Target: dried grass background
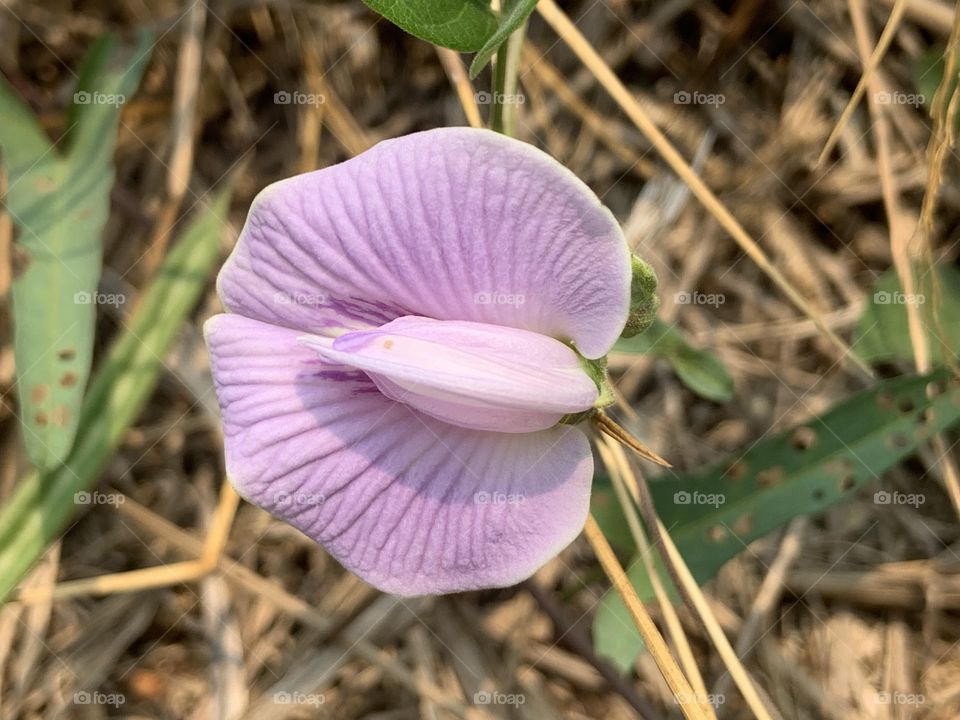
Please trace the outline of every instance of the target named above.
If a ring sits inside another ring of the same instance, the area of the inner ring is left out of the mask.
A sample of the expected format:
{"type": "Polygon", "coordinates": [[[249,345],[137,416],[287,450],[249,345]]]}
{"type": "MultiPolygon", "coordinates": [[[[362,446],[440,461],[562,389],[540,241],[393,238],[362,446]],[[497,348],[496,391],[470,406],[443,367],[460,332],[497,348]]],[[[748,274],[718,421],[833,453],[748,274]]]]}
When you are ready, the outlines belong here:
{"type": "MultiPolygon", "coordinates": [[[[517,588],[411,601],[383,596],[345,572],[317,546],[256,508],[243,504],[234,520],[218,573],[170,588],[9,605],[0,612],[0,717],[7,718],[545,718],[675,718],[680,714],[649,655],[622,679],[591,653],[590,622],[609,585],[582,539],[517,588]],[[475,704],[482,690],[525,696],[520,707],[475,704]],[[119,706],[76,703],[77,692],[123,695],[119,706]],[[277,692],[302,702],[278,704],[277,692]]],[[[179,217],[230,176],[236,190],[224,258],[255,192],[278,178],[342,161],[382,139],[432,127],[466,124],[451,56],[401,32],[355,0],[325,2],[211,1],[4,0],[0,5],[0,70],[32,106],[53,137],[62,131],[77,68],[89,44],[104,31],[153,30],[158,43],[140,91],[123,110],[102,284],[135,297],[153,272],[179,217]],[[322,104],[277,105],[275,92],[322,94],[322,104]]],[[[735,2],[587,0],[562,3],[566,13],[660,128],[827,324],[848,341],[875,277],[893,264],[891,237],[916,227],[927,182],[931,120],[922,107],[862,101],[839,137],[838,152],[817,167],[816,160],[863,72],[850,10],[861,9],[873,44],[891,13],[891,1],[788,0],[735,2]],[[677,92],[720,95],[722,105],[677,104],[677,92]],[[882,193],[893,190],[897,215],[891,220],[882,193]]],[[[694,468],[817,414],[864,386],[862,378],[665,166],[649,141],[540,16],[533,14],[519,75],[518,136],[550,152],[591,186],[624,224],[630,241],[659,272],[664,317],[721,357],[736,379],[736,399],[721,406],[696,398],[657,362],[615,357],[623,423],[681,469],[694,468]],[[722,306],[677,304],[677,292],[722,293],[722,306]]],[[[960,528],[942,479],[958,452],[946,447],[946,461],[927,449],[888,474],[893,485],[927,496],[920,508],[876,506],[867,494],[747,547],[705,588],[713,611],[731,640],[749,639],[746,668],[783,719],[960,718],[960,528]]],[[[152,400],[102,478],[100,490],[124,495],[123,505],[86,508],[24,584],[32,588],[196,558],[216,506],[223,475],[217,412],[199,327],[218,307],[212,280],[205,300],[184,329],[152,400]]],[[[913,94],[912,63],[929,45],[947,41],[955,8],[938,0],[911,0],[870,88],[913,94]]],[[[7,496],[26,466],[17,428],[8,302],[0,302],[0,492],[7,496]]],[[[694,618],[678,610],[708,688],[725,695],[720,718],[752,718],[694,618]]],[[[940,262],[957,262],[960,212],[956,158],[951,154],[929,243],[940,262]]],[[[117,319],[104,312],[98,326],[98,348],[117,331],[117,319]]],[[[473,90],[488,90],[487,72],[473,90]]]]}

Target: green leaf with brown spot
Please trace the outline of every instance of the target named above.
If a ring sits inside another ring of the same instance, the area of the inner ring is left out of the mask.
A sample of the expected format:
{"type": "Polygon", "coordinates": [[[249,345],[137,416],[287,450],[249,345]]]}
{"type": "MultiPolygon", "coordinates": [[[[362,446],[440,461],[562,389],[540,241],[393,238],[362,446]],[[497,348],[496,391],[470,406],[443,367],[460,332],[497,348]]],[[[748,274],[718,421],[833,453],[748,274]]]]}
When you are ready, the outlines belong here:
{"type": "Polygon", "coordinates": [[[0,79],[0,147],[10,185],[3,203],[18,233],[14,254],[18,259],[13,285],[14,345],[21,425],[28,455],[35,466],[45,470],[55,466],[67,456],[76,434],[83,394],[91,366],[97,302],[123,302],[124,298],[100,295],[97,290],[102,260],[102,233],[109,213],[109,198],[114,178],[112,159],[120,108],[127,97],[136,89],[149,56],[149,38],[144,36],[132,54],[120,52],[111,36],[97,42],[89,54],[78,85],[64,138],[56,146],[46,137],[30,111],[6,82],[0,79]]]}
{"type": "MultiPolygon", "coordinates": [[[[650,483],[657,511],[698,583],[706,582],[729,560],[746,549],[749,544],[800,516],[818,512],[850,496],[863,486],[880,481],[880,475],[908,456],[936,433],[960,424],[960,383],[943,370],[927,376],[900,377],[888,380],[839,404],[825,414],[787,432],[760,442],[728,461],[668,480],[650,483]],[[932,383],[938,389],[935,397],[926,396],[932,383]]],[[[593,624],[596,651],[611,658],[622,670],[628,669],[643,646],[622,602],[614,592],[605,596],[593,624]]],[[[642,601],[654,598],[643,562],[630,563],[628,573],[642,601]]]]}
{"type": "Polygon", "coordinates": [[[0,512],[0,602],[4,601],[51,543],[58,539],[77,508],[76,495],[93,489],[124,434],[136,419],[153,390],[163,367],[162,362],[179,330],[210,281],[229,204],[230,191],[222,191],[209,209],[202,211],[190,222],[180,239],[168,254],[125,329],[110,349],[92,383],[83,405],[80,425],[73,448],[64,463],[44,472],[34,471],[19,480],[15,491],[0,512]]]}

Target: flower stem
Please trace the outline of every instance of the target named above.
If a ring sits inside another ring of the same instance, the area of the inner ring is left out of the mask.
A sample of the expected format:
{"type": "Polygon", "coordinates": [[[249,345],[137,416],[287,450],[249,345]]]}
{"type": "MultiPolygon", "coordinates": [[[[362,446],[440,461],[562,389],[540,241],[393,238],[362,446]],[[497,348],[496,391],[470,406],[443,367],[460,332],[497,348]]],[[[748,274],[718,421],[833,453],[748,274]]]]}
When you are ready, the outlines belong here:
{"type": "MultiPolygon", "coordinates": [[[[515,133],[515,119],[517,80],[521,51],[526,29],[526,21],[498,48],[493,76],[490,122],[491,129],[512,137],[515,133]]],[[[501,17],[506,17],[518,0],[502,0],[500,12],[501,17]]]]}

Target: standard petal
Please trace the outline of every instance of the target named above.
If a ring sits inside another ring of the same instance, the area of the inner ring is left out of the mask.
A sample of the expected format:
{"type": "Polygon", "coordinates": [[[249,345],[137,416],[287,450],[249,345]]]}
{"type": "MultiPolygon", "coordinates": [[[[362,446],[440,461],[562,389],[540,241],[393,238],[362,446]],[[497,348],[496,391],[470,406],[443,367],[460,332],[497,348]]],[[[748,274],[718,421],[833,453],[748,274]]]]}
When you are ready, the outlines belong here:
{"type": "Polygon", "coordinates": [[[257,196],[237,246],[218,278],[223,304],[241,315],[318,334],[375,327],[404,314],[447,320],[469,320],[521,328],[575,342],[580,353],[593,359],[606,353],[625,326],[630,298],[630,257],[620,226],[584,183],[546,154],[532,146],[483,129],[442,128],[386,141],[342,164],[275,183],[257,196]]]}
{"type": "Polygon", "coordinates": [[[535,433],[509,434],[470,430],[438,421],[383,396],[363,372],[321,361],[312,350],[297,341],[298,333],[234,315],[219,315],[205,326],[215,383],[224,421],[227,472],[240,494],[303,531],[321,544],[347,568],[382,590],[403,595],[431,594],[511,585],[527,577],[575,538],[587,517],[593,460],[585,436],[577,427],[561,426],[535,433]]]}
{"type": "Polygon", "coordinates": [[[445,321],[405,316],[372,331],[352,332],[333,339],[310,335],[300,339],[325,359],[364,370],[387,397],[405,403],[433,417],[467,428],[505,432],[529,432],[547,429],[558,423],[564,415],[583,412],[593,407],[599,393],[595,382],[588,376],[575,352],[559,341],[538,333],[508,327],[463,321],[445,321]]]}

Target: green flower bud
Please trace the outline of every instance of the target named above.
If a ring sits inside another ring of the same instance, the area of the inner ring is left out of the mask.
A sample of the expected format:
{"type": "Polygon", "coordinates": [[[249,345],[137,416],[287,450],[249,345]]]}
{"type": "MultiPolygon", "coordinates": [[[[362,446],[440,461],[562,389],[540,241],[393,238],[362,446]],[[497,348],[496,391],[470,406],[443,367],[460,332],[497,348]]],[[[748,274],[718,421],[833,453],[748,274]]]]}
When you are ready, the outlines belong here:
{"type": "Polygon", "coordinates": [[[630,338],[648,329],[653,322],[660,305],[660,300],[656,294],[657,282],[656,274],[650,265],[635,255],[631,255],[632,272],[630,313],[621,336],[625,338],[630,338]]]}

